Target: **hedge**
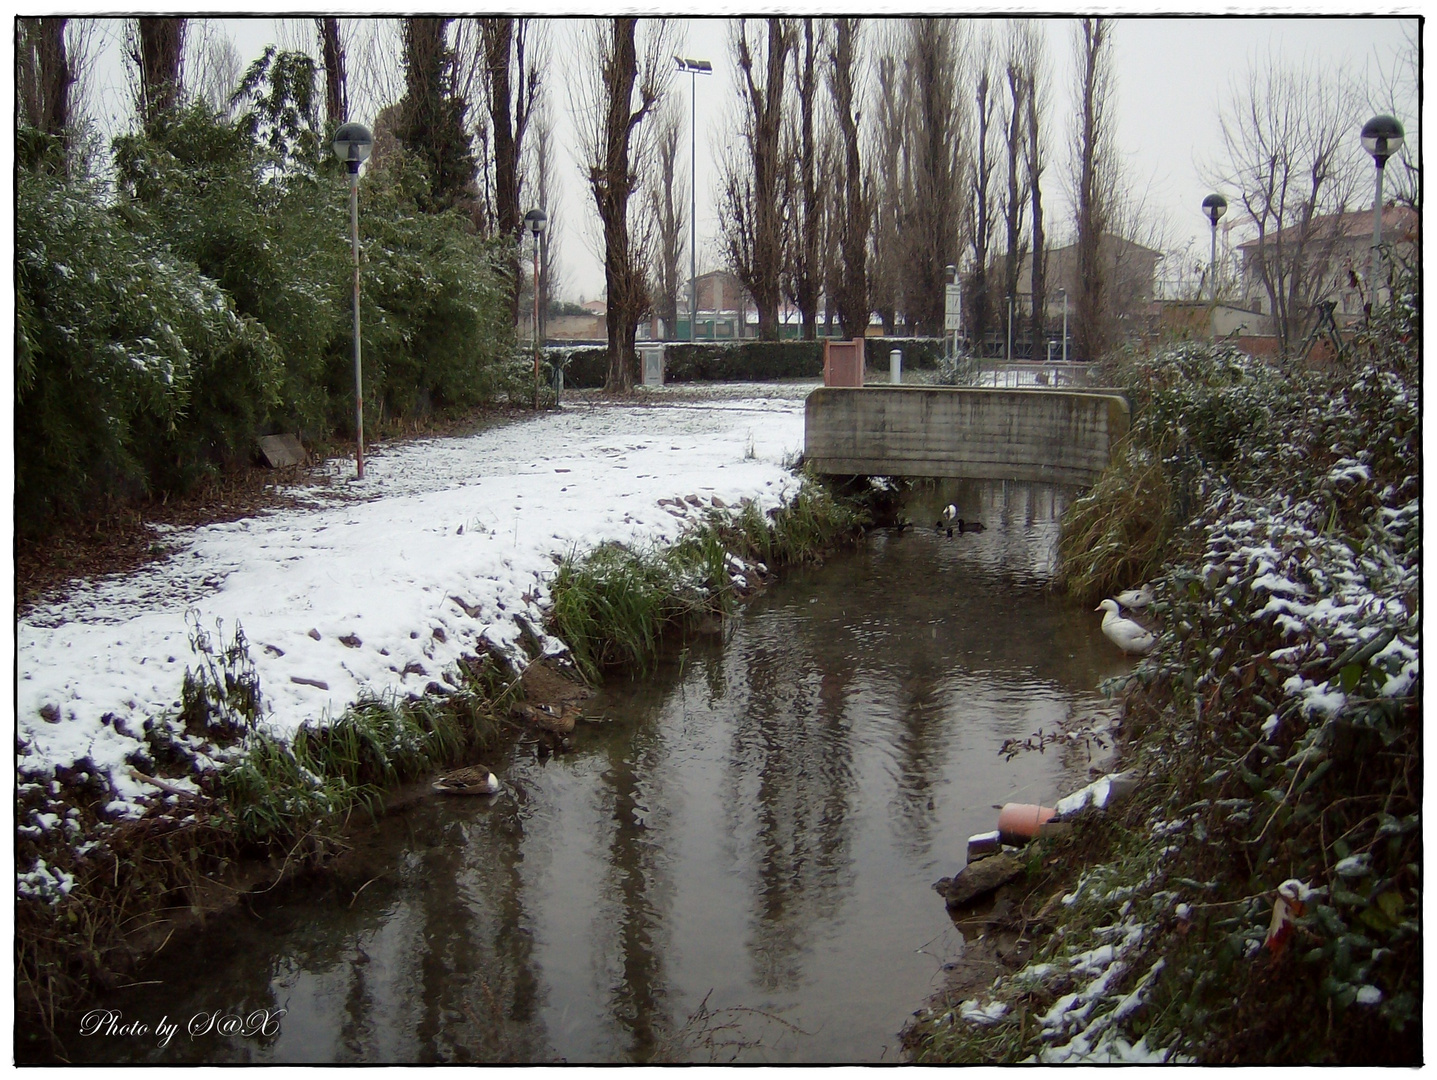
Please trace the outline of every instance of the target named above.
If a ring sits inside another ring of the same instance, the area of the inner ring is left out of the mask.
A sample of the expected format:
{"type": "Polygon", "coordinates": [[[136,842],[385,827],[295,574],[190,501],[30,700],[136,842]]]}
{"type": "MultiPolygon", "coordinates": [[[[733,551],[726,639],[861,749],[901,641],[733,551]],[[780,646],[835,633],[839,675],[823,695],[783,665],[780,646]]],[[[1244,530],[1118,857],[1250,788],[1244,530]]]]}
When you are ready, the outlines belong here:
{"type": "MultiPolygon", "coordinates": [[[[670,384],[703,381],[765,381],[822,377],[823,341],[748,341],[734,342],[666,343],[665,381],[670,384]]],[[[580,389],[603,387],[607,373],[608,357],[607,346],[583,346],[571,348],[551,347],[547,350],[551,362],[557,360],[565,365],[565,387],[580,389]]],[[[902,349],[905,368],[935,369],[945,343],[942,339],[912,338],[870,338],[866,340],[866,365],[886,369],[892,348],[902,349]]]]}

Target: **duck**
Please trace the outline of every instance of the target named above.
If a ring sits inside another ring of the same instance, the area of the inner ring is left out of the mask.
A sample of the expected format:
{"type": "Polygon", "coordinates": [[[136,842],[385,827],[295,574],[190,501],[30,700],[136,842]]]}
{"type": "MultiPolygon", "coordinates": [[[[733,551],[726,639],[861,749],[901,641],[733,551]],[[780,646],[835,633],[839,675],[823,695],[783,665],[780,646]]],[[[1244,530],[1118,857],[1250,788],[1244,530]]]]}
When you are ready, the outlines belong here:
{"type": "Polygon", "coordinates": [[[1120,615],[1118,603],[1112,599],[1104,599],[1095,610],[1105,612],[1101,627],[1105,636],[1127,654],[1145,655],[1151,651],[1157,640],[1153,632],[1134,620],[1120,615]]]}
{"type": "Polygon", "coordinates": [[[533,724],[541,729],[565,735],[573,731],[579,710],[577,706],[570,704],[561,709],[546,703],[531,704],[525,703],[516,703],[511,712],[524,721],[533,724]]]}
{"type": "Polygon", "coordinates": [[[979,521],[965,521],[964,519],[958,518],[955,523],[957,528],[960,533],[975,533],[985,531],[985,527],[983,523],[979,521]]]}
{"type": "Polygon", "coordinates": [[[434,790],[445,794],[462,795],[493,795],[502,790],[502,786],[496,776],[484,765],[474,765],[449,774],[434,781],[433,786],[434,790]]]}
{"type": "Polygon", "coordinates": [[[1120,608],[1138,610],[1143,609],[1151,605],[1155,598],[1154,590],[1152,584],[1144,584],[1140,588],[1127,590],[1118,594],[1115,599],[1120,608]]]}

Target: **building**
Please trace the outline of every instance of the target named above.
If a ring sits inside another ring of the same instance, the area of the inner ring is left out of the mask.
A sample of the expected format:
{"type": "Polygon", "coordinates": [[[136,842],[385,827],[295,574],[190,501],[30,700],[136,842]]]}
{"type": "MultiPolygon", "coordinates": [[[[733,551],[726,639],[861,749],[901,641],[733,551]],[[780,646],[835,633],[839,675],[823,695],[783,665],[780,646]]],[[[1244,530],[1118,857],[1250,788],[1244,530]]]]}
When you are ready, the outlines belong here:
{"type": "MultiPolygon", "coordinates": [[[[721,270],[700,275],[692,280],[697,302],[696,338],[702,340],[728,340],[745,336],[746,317],[750,310],[757,311],[752,299],[734,274],[721,270]]],[[[689,336],[690,283],[686,281],[677,300],[677,316],[674,339],[686,340],[689,336]]]]}
{"type": "MultiPolygon", "coordinates": [[[[1308,292],[1304,306],[1330,300],[1336,303],[1334,314],[1340,324],[1349,325],[1364,315],[1363,305],[1369,294],[1373,209],[1315,217],[1305,235],[1301,226],[1293,226],[1237,245],[1239,289],[1243,306],[1271,314],[1271,302],[1263,278],[1264,259],[1296,258],[1282,253],[1301,251],[1301,291],[1308,292]]],[[[1409,261],[1416,260],[1420,238],[1420,217],[1411,207],[1388,205],[1383,210],[1383,240],[1392,247],[1396,257],[1409,261]]],[[[1281,266],[1278,273],[1285,280],[1290,279],[1291,269],[1281,266]]]]}
{"type": "MultiPolygon", "coordinates": [[[[1109,271],[1108,281],[1112,283],[1115,313],[1121,316],[1147,312],[1154,298],[1157,263],[1163,258],[1162,253],[1116,236],[1105,234],[1099,240],[1099,263],[1109,271]]],[[[1078,292],[1078,255],[1076,243],[1048,250],[1045,275],[1046,313],[1049,318],[1061,318],[1063,311],[1063,295],[1066,290],[1070,312],[1078,292]]],[[[1019,274],[1019,290],[1026,310],[1032,293],[1032,254],[1024,255],[1019,274]]]]}

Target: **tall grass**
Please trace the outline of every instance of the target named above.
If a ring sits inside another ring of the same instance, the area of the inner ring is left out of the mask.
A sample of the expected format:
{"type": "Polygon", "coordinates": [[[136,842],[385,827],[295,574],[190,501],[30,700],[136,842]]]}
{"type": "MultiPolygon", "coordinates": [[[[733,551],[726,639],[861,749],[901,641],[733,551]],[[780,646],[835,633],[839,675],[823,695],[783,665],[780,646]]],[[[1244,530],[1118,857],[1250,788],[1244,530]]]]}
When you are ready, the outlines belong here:
{"type": "MultiPolygon", "coordinates": [[[[188,722],[198,720],[230,743],[228,764],[196,776],[205,795],[166,812],[104,827],[103,841],[81,855],[58,833],[17,843],[17,866],[45,865],[73,880],[68,892],[50,902],[26,895],[16,899],[16,1003],[34,1054],[43,1034],[59,1054],[65,1013],[134,962],[130,936],[149,922],[164,922],[158,911],[177,902],[189,907],[238,856],[257,854],[283,855],[285,867],[298,867],[332,849],[347,815],[356,810],[378,814],[386,789],[497,746],[509,723],[502,718],[519,688],[492,657],[465,664],[462,689],[439,698],[361,700],[330,724],[303,724],[288,745],[239,712],[237,703],[258,701],[259,690],[239,627],[230,642],[216,647],[205,634],[193,634],[200,666],[186,677],[188,722]],[[219,732],[214,717],[232,719],[219,732]]],[[[194,766],[193,753],[173,737],[168,720],[147,722],[148,768],[179,776],[194,766]]],[[[91,827],[112,794],[93,770],[76,776],[64,799],[82,810],[91,827]]],[[[17,819],[29,814],[17,794],[17,819]]]]}
{"type": "MultiPolygon", "coordinates": [[[[733,559],[770,568],[813,561],[859,532],[871,516],[859,498],[840,496],[808,476],[793,501],[765,515],[752,503],[735,510],[710,509],[702,522],[671,547],[637,551],[617,545],[603,545],[581,557],[572,556],[563,562],[553,584],[552,629],[568,646],[585,677],[596,678],[605,670],[626,667],[643,674],[653,666],[664,633],[728,611],[736,599],[733,559]]],[[[751,569],[743,575],[746,583],[757,573],[751,569]]]]}

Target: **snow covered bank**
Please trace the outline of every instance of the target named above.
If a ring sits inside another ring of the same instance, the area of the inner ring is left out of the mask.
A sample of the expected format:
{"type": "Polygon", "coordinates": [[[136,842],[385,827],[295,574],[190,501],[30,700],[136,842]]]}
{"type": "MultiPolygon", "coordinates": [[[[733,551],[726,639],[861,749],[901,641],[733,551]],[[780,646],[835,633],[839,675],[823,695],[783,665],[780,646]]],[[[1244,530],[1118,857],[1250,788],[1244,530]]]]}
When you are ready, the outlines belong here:
{"type": "MultiPolygon", "coordinates": [[[[754,500],[766,511],[794,494],[798,480],[784,467],[803,447],[803,398],[812,385],[726,387],[709,395],[679,389],[647,393],[638,404],[587,402],[464,438],[434,439],[375,449],[363,481],[304,491],[304,507],[163,536],[175,554],[140,571],[78,586],[64,602],[38,606],[16,624],[19,772],[43,777],[86,758],[112,779],[115,814],[138,815],[141,797],[158,793],[124,768],[147,718],[176,710],[186,668],[198,666],[189,641],[194,627],[226,638],[242,625],[259,676],[266,724],[284,737],[306,722],[336,716],[362,695],[421,693],[432,681],[445,685],[459,657],[482,650],[481,638],[512,656],[527,626],[541,635],[549,581],[561,556],[609,541],[640,546],[673,542],[702,507],[754,500]]],[[[334,462],[336,475],[348,476],[353,465],[334,462]]]]}

